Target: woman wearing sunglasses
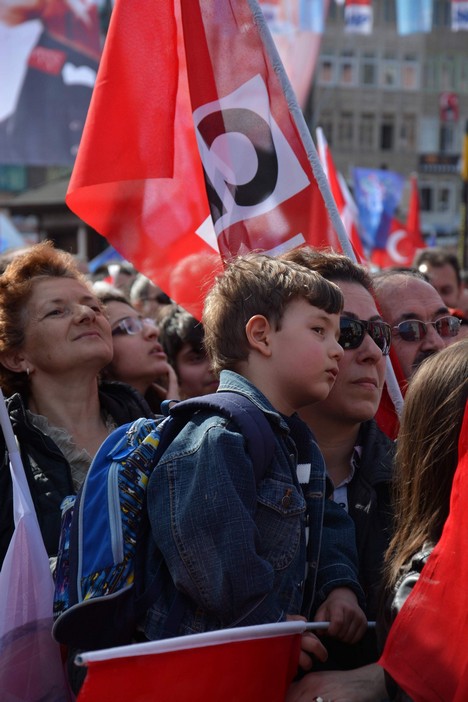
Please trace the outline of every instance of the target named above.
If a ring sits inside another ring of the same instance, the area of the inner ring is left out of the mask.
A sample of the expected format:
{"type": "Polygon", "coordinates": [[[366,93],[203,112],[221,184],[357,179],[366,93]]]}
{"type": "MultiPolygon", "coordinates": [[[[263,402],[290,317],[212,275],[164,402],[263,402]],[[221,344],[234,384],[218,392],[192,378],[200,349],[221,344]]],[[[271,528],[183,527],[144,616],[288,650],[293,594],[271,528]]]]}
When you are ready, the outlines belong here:
{"type": "Polygon", "coordinates": [[[153,317],[143,318],[119,290],[112,288],[101,288],[96,284],[97,295],[105,307],[112,331],[113,357],[112,361],[103,371],[103,377],[109,380],[116,380],[132,386],[146,399],[153,412],[160,413],[160,402],[166,398],[179,399],[179,392],[176,374],[168,362],[167,357],[159,341],[159,329],[153,317]]]}
{"type": "MultiPolygon", "coordinates": [[[[390,536],[391,508],[390,486],[394,445],[380,430],[374,420],[380,401],[385,378],[386,362],[392,336],[390,326],[381,319],[372,295],[372,280],[364,268],[342,255],[303,248],[289,252],[285,257],[319,273],[339,286],[344,296],[344,307],[340,322],[340,343],[345,351],[339,363],[339,374],[327,399],[301,410],[300,415],[313,431],[326,462],[328,474],[333,484],[333,497],[350,515],[355,523],[359,562],[360,581],[366,595],[368,620],[376,620],[381,567],[390,536]]],[[[377,646],[374,632],[368,632],[362,643],[352,647],[326,643],[329,653],[328,667],[354,667],[377,660],[377,646]]]]}

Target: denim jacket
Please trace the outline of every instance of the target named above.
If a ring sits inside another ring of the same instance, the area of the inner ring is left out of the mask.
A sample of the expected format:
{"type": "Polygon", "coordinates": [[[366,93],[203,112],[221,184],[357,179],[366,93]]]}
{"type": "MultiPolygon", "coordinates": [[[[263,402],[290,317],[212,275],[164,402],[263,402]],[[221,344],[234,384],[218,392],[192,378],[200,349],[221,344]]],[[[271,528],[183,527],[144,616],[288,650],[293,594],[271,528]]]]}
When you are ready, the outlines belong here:
{"type": "Polygon", "coordinates": [[[197,633],[215,629],[281,621],[288,614],[311,614],[335,587],[349,586],[363,601],[357,575],[357,558],[353,523],[346,513],[325,496],[326,480],[323,458],[309,430],[311,469],[310,480],[305,490],[301,489],[296,473],[297,461],[296,447],[289,434],[288,424],[260,391],[243,377],[231,371],[222,371],[219,389],[238,392],[247,396],[262,410],[273,427],[275,436],[274,457],[262,480],[256,485],[253,468],[242,436],[232,421],[208,411],[198,411],[166,450],[150,478],[147,496],[152,537],[149,544],[146,573],[149,584],[158,572],[164,583],[162,593],[149,609],[143,628],[148,639],[163,638],[168,635],[197,633]],[[178,591],[184,593],[184,613],[176,631],[168,631],[165,627],[178,591]],[[306,525],[309,531],[309,542],[306,548],[306,525]]]}

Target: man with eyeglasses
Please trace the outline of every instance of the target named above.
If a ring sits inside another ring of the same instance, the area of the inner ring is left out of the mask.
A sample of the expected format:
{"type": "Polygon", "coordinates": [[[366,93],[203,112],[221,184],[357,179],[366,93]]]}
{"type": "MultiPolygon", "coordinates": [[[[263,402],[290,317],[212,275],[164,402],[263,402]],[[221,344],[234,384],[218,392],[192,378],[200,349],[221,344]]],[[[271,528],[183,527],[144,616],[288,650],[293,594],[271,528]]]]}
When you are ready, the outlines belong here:
{"type": "Polygon", "coordinates": [[[441,350],[456,340],[460,329],[460,320],[452,315],[436,289],[418,272],[413,269],[394,271],[390,269],[375,274],[373,278],[376,300],[382,316],[392,329],[392,346],[395,351],[404,379],[409,380],[416,369],[427,357],[441,350]]]}

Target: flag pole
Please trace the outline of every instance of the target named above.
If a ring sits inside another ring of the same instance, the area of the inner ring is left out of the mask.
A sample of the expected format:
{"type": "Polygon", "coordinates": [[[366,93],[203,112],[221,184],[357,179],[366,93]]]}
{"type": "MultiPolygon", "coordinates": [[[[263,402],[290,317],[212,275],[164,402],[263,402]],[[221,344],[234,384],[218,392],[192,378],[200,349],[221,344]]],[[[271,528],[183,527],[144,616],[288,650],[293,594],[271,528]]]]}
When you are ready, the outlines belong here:
{"type": "Polygon", "coordinates": [[[311,135],[291,84],[285,70],[273,39],[267,25],[263,12],[257,0],[247,0],[259,32],[260,36],[271,59],[273,68],[280,82],[290,111],[303,143],[316,180],[343,251],[348,257],[356,262],[356,257],[341,219],[311,135]]]}
{"type": "MultiPolygon", "coordinates": [[[[275,44],[267,25],[263,12],[257,0],[247,0],[266,50],[270,57],[273,68],[282,88],[290,111],[301,138],[316,180],[344,254],[357,264],[356,256],[339,213],[307,124],[281,60],[275,44]]],[[[386,373],[386,381],[389,394],[398,415],[400,415],[403,405],[403,400],[400,388],[393,369],[389,356],[387,356],[386,373]]]]}

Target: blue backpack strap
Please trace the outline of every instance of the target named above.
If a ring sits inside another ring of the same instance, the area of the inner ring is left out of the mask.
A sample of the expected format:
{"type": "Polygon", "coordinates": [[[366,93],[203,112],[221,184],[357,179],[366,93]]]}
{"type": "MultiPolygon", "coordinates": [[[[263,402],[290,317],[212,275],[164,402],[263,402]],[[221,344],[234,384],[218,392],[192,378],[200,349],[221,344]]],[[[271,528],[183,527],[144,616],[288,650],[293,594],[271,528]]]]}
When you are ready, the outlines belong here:
{"type": "MultiPolygon", "coordinates": [[[[220,391],[215,393],[182,401],[173,406],[170,411],[170,415],[186,423],[192,414],[197,410],[211,410],[226,416],[235,422],[246,440],[247,450],[252,461],[255,475],[256,483],[260,482],[273,458],[275,442],[272,426],[261,409],[256,406],[247,396],[231,391],[220,391]]],[[[172,436],[165,442],[167,446],[180,428],[179,423],[172,436]]]]}

